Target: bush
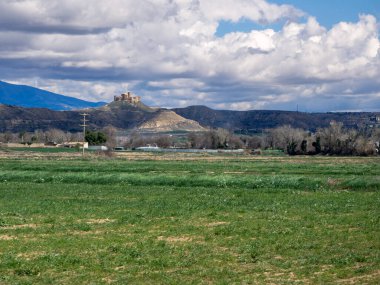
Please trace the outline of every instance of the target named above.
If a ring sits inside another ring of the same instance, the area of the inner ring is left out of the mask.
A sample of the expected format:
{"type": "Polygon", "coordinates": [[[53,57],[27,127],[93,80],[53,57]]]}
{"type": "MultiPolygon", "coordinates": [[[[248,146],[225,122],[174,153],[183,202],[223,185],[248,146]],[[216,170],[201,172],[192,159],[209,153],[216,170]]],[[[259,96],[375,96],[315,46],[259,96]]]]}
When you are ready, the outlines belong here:
{"type": "Polygon", "coordinates": [[[85,139],[89,144],[90,145],[99,145],[104,144],[107,140],[107,138],[104,133],[100,132],[90,131],[86,131],[85,138],[85,139]]]}

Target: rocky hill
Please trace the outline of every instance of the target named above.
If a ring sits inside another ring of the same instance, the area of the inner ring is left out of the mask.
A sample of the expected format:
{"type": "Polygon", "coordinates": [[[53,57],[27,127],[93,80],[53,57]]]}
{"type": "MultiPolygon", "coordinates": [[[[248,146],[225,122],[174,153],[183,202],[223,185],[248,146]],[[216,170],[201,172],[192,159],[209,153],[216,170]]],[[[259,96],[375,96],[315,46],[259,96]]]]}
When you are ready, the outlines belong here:
{"type": "Polygon", "coordinates": [[[168,110],[161,110],[156,113],[154,117],[140,125],[138,128],[139,130],[146,131],[166,132],[171,131],[205,131],[205,129],[197,122],[193,120],[186,119],[172,111],[168,110]]]}

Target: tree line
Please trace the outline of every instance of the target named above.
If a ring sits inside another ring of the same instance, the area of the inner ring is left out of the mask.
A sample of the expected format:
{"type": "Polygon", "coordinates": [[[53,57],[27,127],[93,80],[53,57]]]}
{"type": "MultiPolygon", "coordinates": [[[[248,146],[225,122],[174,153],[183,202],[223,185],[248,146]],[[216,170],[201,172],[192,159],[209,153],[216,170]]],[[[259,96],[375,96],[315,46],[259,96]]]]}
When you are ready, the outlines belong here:
{"type": "Polygon", "coordinates": [[[305,154],[343,155],[374,155],[379,153],[380,129],[376,128],[359,130],[353,129],[348,129],[344,128],[342,123],[335,122],[331,122],[329,127],[318,129],[314,134],[301,129],[293,128],[289,126],[284,126],[270,130],[265,138],[265,142],[264,143],[266,148],[280,149],[290,155],[305,154]]]}
{"type": "Polygon", "coordinates": [[[64,131],[57,129],[50,129],[45,131],[39,130],[32,132],[27,132],[23,131],[16,133],[7,132],[0,134],[0,142],[7,143],[20,143],[24,144],[43,143],[53,142],[60,143],[66,142],[79,141],[77,142],[83,141],[83,133],[77,132],[73,133],[64,131]]]}
{"type": "MultiPolygon", "coordinates": [[[[127,135],[127,139],[122,141],[118,140],[117,129],[110,127],[104,128],[98,131],[87,131],[85,138],[90,145],[105,144],[110,147],[121,146],[132,149],[142,146],[151,145],[156,145],[163,148],[173,147],[201,149],[244,149],[253,150],[276,149],[281,150],[290,155],[313,155],[317,154],[330,155],[374,155],[379,154],[380,128],[365,129],[361,130],[344,128],[343,123],[331,122],[329,127],[317,129],[314,133],[301,129],[288,126],[284,126],[266,130],[260,134],[254,135],[247,135],[235,134],[225,129],[211,129],[207,131],[198,133],[188,133],[187,136],[180,136],[164,134],[156,134],[146,135],[142,134],[136,130],[127,135]]],[[[23,132],[17,133],[6,133],[0,134],[0,142],[16,142],[25,144],[55,142],[57,143],[70,142],[79,142],[83,141],[83,134],[66,132],[56,129],[44,131],[37,130],[31,133],[23,132]]]]}
{"type": "Polygon", "coordinates": [[[380,128],[374,128],[367,130],[346,129],[342,126],[344,124],[332,121],[329,127],[317,129],[314,133],[298,128],[294,128],[288,125],[266,130],[258,135],[247,135],[235,134],[225,129],[211,129],[205,132],[199,133],[188,133],[186,140],[178,141],[175,136],[163,135],[144,136],[136,132],[132,133],[123,145],[128,148],[133,148],[150,144],[165,148],[173,146],[198,149],[239,149],[241,148],[253,150],[274,149],[281,150],[290,155],[313,155],[317,154],[330,155],[374,155],[379,154],[380,128]]]}
{"type": "Polygon", "coordinates": [[[70,142],[82,142],[83,139],[91,145],[97,145],[101,144],[110,143],[111,146],[116,145],[116,129],[111,127],[107,127],[100,130],[101,131],[90,130],[86,130],[85,138],[83,138],[83,132],[72,132],[64,131],[57,129],[50,129],[45,131],[37,130],[33,132],[27,132],[23,131],[16,133],[7,132],[5,133],[0,133],[0,142],[7,143],[18,143],[28,145],[37,144],[42,144],[53,143],[60,144],[70,142]]]}

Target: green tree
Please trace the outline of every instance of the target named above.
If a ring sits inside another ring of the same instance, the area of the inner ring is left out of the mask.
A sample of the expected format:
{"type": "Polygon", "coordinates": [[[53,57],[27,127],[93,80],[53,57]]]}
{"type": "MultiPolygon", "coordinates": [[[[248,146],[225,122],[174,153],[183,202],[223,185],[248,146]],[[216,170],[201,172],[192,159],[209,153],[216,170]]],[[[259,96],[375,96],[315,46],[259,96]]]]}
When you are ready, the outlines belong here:
{"type": "Polygon", "coordinates": [[[320,137],[317,137],[315,142],[312,143],[312,145],[315,149],[315,153],[317,154],[321,153],[321,148],[320,137]]]}
{"type": "Polygon", "coordinates": [[[301,143],[301,150],[303,154],[304,152],[304,155],[307,151],[307,140],[303,140],[301,143]]]}
{"type": "Polygon", "coordinates": [[[107,138],[105,134],[101,132],[91,131],[87,130],[85,136],[85,142],[86,140],[89,144],[90,145],[97,145],[104,144],[107,140],[107,138]]]}
{"type": "Polygon", "coordinates": [[[298,145],[297,142],[293,141],[292,141],[288,143],[287,148],[287,150],[286,148],[288,154],[290,155],[294,155],[298,152],[296,152],[297,146],[298,145]]]}

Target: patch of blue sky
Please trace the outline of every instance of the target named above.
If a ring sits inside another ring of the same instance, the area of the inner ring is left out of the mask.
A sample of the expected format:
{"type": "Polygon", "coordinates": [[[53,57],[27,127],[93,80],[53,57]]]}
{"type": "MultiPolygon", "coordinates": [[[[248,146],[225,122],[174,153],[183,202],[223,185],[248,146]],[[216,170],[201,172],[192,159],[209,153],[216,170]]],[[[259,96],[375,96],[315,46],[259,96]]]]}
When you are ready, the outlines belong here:
{"type": "MultiPolygon", "coordinates": [[[[305,12],[306,15],[315,17],[319,23],[329,29],[336,24],[340,22],[357,22],[361,14],[370,14],[376,17],[379,22],[380,20],[380,0],[271,0],[270,3],[279,4],[286,4],[291,5],[305,12]]],[[[257,30],[272,29],[276,31],[280,30],[286,22],[285,20],[279,22],[268,24],[262,24],[243,18],[237,22],[227,21],[220,21],[216,34],[216,36],[221,37],[232,32],[249,32],[253,30],[257,30]]],[[[300,22],[305,22],[306,17],[297,20],[300,22]]]]}
{"type": "Polygon", "coordinates": [[[292,5],[308,14],[308,15],[316,17],[317,21],[322,25],[330,29],[334,25],[340,22],[357,22],[360,14],[370,14],[374,16],[379,20],[380,18],[380,0],[270,0],[269,2],[276,4],[287,4],[292,5]]]}

